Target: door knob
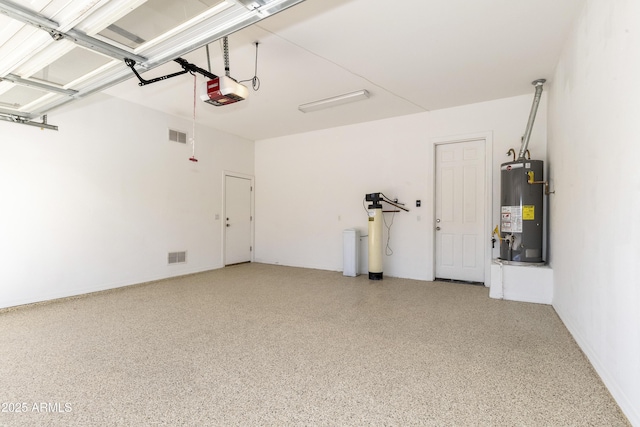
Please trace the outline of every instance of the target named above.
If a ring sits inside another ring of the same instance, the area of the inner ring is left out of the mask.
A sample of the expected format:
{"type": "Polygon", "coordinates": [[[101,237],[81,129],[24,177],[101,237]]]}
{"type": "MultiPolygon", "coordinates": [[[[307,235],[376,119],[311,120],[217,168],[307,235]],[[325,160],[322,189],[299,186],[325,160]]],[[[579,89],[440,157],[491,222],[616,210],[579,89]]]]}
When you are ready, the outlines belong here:
{"type": "Polygon", "coordinates": [[[230,227],[230,224],[226,224],[226,227],[230,227]]]}
{"type": "Polygon", "coordinates": [[[440,219],[436,219],[436,222],[439,223],[442,221],[440,219]]]}
{"type": "Polygon", "coordinates": [[[441,229],[441,227],[437,226],[435,229],[438,231],[442,230],[441,229]]]}

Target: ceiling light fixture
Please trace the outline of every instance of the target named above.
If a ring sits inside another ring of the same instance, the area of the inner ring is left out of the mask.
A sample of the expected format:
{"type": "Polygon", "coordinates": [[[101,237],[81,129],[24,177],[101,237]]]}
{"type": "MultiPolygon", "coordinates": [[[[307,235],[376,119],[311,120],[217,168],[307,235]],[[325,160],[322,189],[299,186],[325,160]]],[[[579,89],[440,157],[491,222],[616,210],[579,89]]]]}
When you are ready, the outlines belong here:
{"type": "Polygon", "coordinates": [[[352,92],[328,98],[304,104],[300,105],[298,108],[301,112],[306,113],[316,111],[341,105],[369,98],[370,94],[367,90],[360,90],[358,91],[352,92]]]}

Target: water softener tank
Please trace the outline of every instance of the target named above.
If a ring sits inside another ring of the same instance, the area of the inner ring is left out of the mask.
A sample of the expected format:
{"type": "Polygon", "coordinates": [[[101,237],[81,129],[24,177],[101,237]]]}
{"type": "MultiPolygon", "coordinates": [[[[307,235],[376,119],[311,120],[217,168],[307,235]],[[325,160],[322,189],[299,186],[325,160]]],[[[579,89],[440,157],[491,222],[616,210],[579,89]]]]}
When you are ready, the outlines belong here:
{"type": "Polygon", "coordinates": [[[519,159],[501,165],[501,210],[500,231],[501,235],[500,246],[500,258],[507,261],[526,262],[534,263],[543,262],[542,250],[543,238],[543,202],[544,188],[536,182],[543,179],[543,160],[534,160],[519,159]]]}
{"type": "Polygon", "coordinates": [[[368,255],[368,262],[369,280],[382,280],[383,278],[382,244],[383,236],[383,217],[382,206],[379,201],[373,201],[371,205],[368,206],[368,240],[369,244],[368,255]]]}

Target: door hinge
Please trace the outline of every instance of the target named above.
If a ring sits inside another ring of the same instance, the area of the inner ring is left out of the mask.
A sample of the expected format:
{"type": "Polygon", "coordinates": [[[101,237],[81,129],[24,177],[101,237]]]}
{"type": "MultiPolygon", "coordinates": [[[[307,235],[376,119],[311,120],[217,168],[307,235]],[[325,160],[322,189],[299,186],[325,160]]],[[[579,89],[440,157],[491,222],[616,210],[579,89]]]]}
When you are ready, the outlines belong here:
{"type": "Polygon", "coordinates": [[[252,250],[252,246],[250,246],[250,253],[252,250]]]}
{"type": "Polygon", "coordinates": [[[253,219],[252,215],[251,217],[250,215],[250,221],[254,220],[253,219]]]}
{"type": "Polygon", "coordinates": [[[253,187],[251,185],[250,187],[250,191],[253,191],[253,187]]]}

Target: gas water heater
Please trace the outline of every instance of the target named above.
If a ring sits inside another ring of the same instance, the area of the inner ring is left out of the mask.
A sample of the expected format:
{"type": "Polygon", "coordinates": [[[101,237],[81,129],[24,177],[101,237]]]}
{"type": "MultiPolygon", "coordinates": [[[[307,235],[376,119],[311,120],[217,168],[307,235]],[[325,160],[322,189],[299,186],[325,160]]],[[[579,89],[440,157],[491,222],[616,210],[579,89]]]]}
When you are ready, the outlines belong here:
{"type": "Polygon", "coordinates": [[[529,184],[530,180],[543,176],[543,161],[523,159],[501,164],[501,216],[500,229],[502,237],[500,248],[500,258],[507,261],[528,262],[543,262],[542,251],[543,229],[543,186],[529,184]]]}
{"type": "Polygon", "coordinates": [[[535,87],[535,96],[528,122],[517,159],[515,155],[515,150],[511,149],[507,154],[513,154],[513,161],[501,164],[500,232],[500,260],[527,263],[543,263],[543,195],[549,194],[547,181],[543,181],[543,161],[526,158],[528,144],[545,80],[541,79],[532,83],[535,87]]]}

